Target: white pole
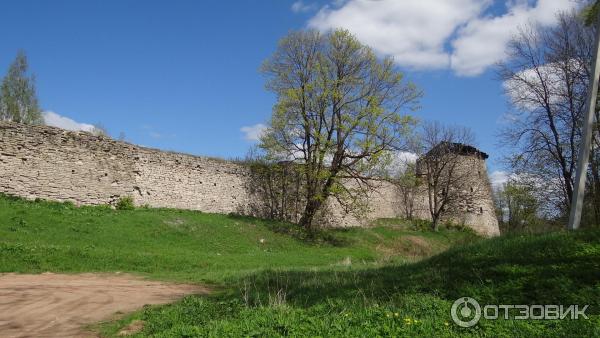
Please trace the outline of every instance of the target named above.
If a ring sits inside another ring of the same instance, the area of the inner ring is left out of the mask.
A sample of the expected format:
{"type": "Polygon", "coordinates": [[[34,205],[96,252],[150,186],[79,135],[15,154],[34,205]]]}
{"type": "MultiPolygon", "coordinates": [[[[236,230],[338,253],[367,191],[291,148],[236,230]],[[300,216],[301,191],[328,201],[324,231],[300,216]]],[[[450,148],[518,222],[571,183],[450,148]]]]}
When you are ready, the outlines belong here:
{"type": "Polygon", "coordinates": [[[574,230],[579,228],[580,223],[584,197],[587,169],[589,160],[593,130],[593,124],[595,116],[595,111],[597,99],[598,87],[598,83],[600,75],[600,14],[596,20],[597,26],[597,32],[595,42],[594,58],[592,68],[592,76],[590,80],[587,104],[586,106],[587,110],[582,126],[583,132],[579,153],[576,176],[574,184],[574,189],[571,201],[571,206],[568,229],[574,230]]]}

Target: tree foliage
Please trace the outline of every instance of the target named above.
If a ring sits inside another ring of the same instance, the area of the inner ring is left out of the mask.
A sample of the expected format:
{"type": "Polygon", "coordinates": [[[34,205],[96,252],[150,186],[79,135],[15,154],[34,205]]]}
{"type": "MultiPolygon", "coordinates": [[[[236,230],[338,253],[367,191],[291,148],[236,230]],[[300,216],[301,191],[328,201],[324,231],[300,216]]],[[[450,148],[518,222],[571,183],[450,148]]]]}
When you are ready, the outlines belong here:
{"type": "Polygon", "coordinates": [[[251,177],[246,184],[246,188],[254,197],[248,207],[251,209],[244,211],[254,215],[265,218],[293,222],[298,222],[301,214],[300,211],[303,201],[302,186],[303,185],[302,178],[296,164],[289,162],[271,163],[263,157],[257,154],[253,154],[246,159],[246,163],[249,165],[251,177]]]}
{"type": "Polygon", "coordinates": [[[502,187],[495,192],[495,202],[497,209],[498,219],[503,228],[503,232],[525,232],[536,231],[536,227],[541,226],[542,221],[538,215],[539,209],[539,203],[535,195],[535,188],[525,182],[520,182],[512,178],[502,187]]]}
{"type": "Polygon", "coordinates": [[[104,125],[100,123],[96,123],[90,131],[93,135],[98,136],[110,137],[110,136],[107,129],[104,125]]]}
{"type": "Polygon", "coordinates": [[[275,53],[264,63],[263,70],[268,77],[267,88],[277,95],[269,128],[261,140],[261,145],[271,161],[290,161],[301,164],[300,169],[303,176],[305,201],[300,222],[307,230],[312,230],[314,217],[331,195],[345,206],[356,205],[369,188],[368,176],[371,170],[387,159],[389,151],[402,148],[404,136],[415,122],[410,116],[402,115],[402,111],[416,109],[421,93],[414,84],[405,81],[403,74],[398,71],[390,58],[378,59],[370,48],[362,44],[346,30],[337,30],[325,35],[315,31],[305,31],[293,32],[281,40],[275,53]]]}
{"type": "Polygon", "coordinates": [[[11,65],[0,86],[0,120],[10,121],[28,124],[41,124],[43,121],[36,94],[34,75],[27,76],[28,66],[27,59],[25,53],[20,51],[11,65]]]}
{"type": "Polygon", "coordinates": [[[598,18],[598,16],[600,13],[600,1],[596,0],[597,1],[592,1],[588,6],[584,8],[583,13],[582,13],[586,24],[589,25],[593,25],[598,18]]]}

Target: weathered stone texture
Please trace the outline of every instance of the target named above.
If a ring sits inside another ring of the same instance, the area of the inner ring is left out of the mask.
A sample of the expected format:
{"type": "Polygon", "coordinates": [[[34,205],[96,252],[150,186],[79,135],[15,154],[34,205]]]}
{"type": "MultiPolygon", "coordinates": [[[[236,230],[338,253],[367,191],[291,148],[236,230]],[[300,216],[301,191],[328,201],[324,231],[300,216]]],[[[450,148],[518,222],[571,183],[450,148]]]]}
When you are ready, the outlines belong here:
{"type": "MultiPolygon", "coordinates": [[[[0,121],[0,192],[32,199],[38,198],[62,201],[71,201],[78,205],[91,205],[115,203],[122,196],[132,196],[136,205],[200,210],[206,212],[252,214],[253,196],[248,188],[252,179],[249,168],[241,164],[220,160],[150,149],[83,132],[71,132],[47,126],[28,126],[0,121]]],[[[353,226],[364,225],[374,218],[391,218],[404,216],[396,187],[387,182],[378,182],[379,188],[370,195],[368,216],[362,220],[345,213],[336,202],[330,201],[328,224],[334,226],[353,226]]],[[[498,227],[489,191],[474,205],[461,206],[452,218],[469,226],[481,234],[490,236],[498,234],[498,227]]],[[[415,216],[428,219],[426,194],[422,193],[415,198],[415,216]]],[[[480,171],[478,184],[488,187],[484,161],[475,162],[480,171]]]]}
{"type": "Polygon", "coordinates": [[[106,204],[130,193],[133,176],[133,163],[129,158],[135,147],[131,145],[114,141],[86,133],[77,133],[67,132],[60,129],[41,126],[30,126],[2,123],[0,127],[0,191],[7,193],[32,199],[41,198],[62,201],[70,201],[76,204],[106,204]]]}
{"type": "Polygon", "coordinates": [[[492,196],[492,191],[486,167],[485,160],[477,156],[467,156],[461,155],[458,159],[458,164],[457,168],[463,181],[460,187],[462,198],[449,206],[450,210],[449,214],[446,218],[451,220],[456,223],[468,225],[476,232],[488,236],[495,236],[499,235],[499,228],[492,196]]]}
{"type": "Polygon", "coordinates": [[[220,213],[245,212],[249,199],[245,186],[249,173],[246,167],[241,164],[175,153],[163,152],[151,149],[137,148],[134,167],[135,177],[133,188],[133,196],[136,203],[140,205],[147,204],[153,207],[165,207],[200,210],[206,212],[220,213]]]}

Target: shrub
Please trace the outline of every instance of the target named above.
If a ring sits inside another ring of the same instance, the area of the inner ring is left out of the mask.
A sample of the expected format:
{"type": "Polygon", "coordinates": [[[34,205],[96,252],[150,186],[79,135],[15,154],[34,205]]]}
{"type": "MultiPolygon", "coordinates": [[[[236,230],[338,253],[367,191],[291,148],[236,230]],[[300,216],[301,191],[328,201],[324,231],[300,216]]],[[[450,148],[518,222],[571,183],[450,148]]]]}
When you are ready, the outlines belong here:
{"type": "Polygon", "coordinates": [[[452,220],[446,220],[443,225],[447,230],[454,231],[471,231],[472,229],[463,223],[459,223],[451,221],[452,220]]]}
{"type": "MultiPolygon", "coordinates": [[[[75,208],[75,204],[71,201],[64,201],[63,200],[62,205],[65,209],[71,209],[75,208]]],[[[38,203],[40,203],[39,201],[38,203]]]]}
{"type": "Polygon", "coordinates": [[[432,222],[428,220],[420,219],[413,219],[412,222],[415,231],[431,231],[432,229],[432,222]]]}
{"type": "Polygon", "coordinates": [[[122,197],[117,201],[116,206],[115,206],[117,210],[132,210],[135,208],[133,200],[133,198],[129,196],[125,196],[123,197],[122,197]]]}

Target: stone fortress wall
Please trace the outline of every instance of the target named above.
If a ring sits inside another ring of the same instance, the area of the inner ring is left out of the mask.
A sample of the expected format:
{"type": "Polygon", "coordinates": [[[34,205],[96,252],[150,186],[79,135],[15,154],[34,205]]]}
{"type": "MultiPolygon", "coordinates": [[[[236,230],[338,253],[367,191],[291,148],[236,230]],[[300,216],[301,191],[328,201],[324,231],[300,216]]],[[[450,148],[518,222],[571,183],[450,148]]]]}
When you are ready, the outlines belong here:
{"type": "MultiPolygon", "coordinates": [[[[136,205],[188,209],[214,213],[232,213],[251,214],[252,195],[247,188],[251,175],[249,168],[242,164],[220,160],[146,148],[83,132],[72,132],[48,126],[30,126],[0,121],[0,192],[30,199],[39,198],[60,201],[70,201],[78,205],[114,204],[122,196],[132,196],[136,205]]],[[[362,226],[372,219],[402,217],[403,210],[397,190],[391,183],[379,182],[379,187],[369,198],[370,211],[363,221],[345,213],[334,201],[330,203],[328,224],[335,226],[362,226]]],[[[461,207],[453,216],[453,220],[463,223],[482,235],[491,236],[498,234],[498,226],[490,193],[478,200],[477,205],[461,207]]],[[[428,219],[426,194],[422,193],[415,197],[415,216],[428,219]]],[[[476,163],[480,168],[480,186],[489,187],[485,164],[482,159],[476,163]]]]}

